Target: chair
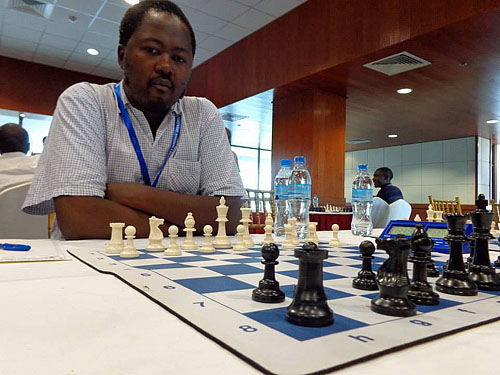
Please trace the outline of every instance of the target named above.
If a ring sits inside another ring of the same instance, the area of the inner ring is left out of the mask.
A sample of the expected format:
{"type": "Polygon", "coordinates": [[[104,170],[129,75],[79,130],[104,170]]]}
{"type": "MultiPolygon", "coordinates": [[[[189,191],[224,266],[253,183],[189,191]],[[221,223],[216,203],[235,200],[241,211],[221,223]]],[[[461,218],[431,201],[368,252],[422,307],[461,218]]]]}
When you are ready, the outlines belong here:
{"type": "Polygon", "coordinates": [[[411,205],[403,199],[400,199],[396,201],[389,204],[389,212],[388,219],[387,223],[392,220],[398,220],[409,219],[411,215],[412,209],[411,205]]]}
{"type": "Polygon", "coordinates": [[[495,202],[496,201],[492,199],[491,201],[492,211],[494,214],[493,222],[495,222],[495,229],[498,229],[499,219],[499,206],[500,204],[495,202]]]}
{"type": "Polygon", "coordinates": [[[461,214],[462,212],[461,208],[460,199],[459,197],[456,197],[455,200],[437,200],[432,198],[432,195],[429,195],[428,198],[433,210],[436,211],[441,211],[444,213],[457,213],[461,214]]]}
{"type": "Polygon", "coordinates": [[[22,239],[47,238],[47,225],[48,219],[46,215],[40,216],[31,215],[23,213],[21,208],[28,190],[31,183],[27,183],[9,188],[0,193],[0,238],[5,239],[22,239]]]}
{"type": "Polygon", "coordinates": [[[389,214],[389,204],[382,199],[378,197],[373,197],[372,216],[372,220],[373,228],[385,228],[388,222],[389,214]]]}
{"type": "Polygon", "coordinates": [[[270,213],[274,220],[275,215],[274,206],[274,191],[270,191],[250,189],[246,189],[248,200],[247,205],[252,209],[253,223],[249,225],[249,229],[259,229],[263,230],[265,226],[265,219],[270,213]]]}

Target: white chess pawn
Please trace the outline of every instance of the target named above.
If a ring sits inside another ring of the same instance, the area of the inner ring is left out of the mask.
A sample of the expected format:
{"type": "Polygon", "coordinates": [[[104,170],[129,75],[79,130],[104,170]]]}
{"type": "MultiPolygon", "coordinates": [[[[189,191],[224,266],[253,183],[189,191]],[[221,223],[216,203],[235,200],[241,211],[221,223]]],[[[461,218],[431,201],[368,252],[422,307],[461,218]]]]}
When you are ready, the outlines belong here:
{"type": "Polygon", "coordinates": [[[341,241],[340,243],[338,236],[339,232],[339,225],[337,224],[333,224],[331,228],[332,230],[332,235],[333,235],[332,239],[329,243],[329,245],[333,247],[337,247],[341,245],[341,241]]]}
{"type": "Polygon", "coordinates": [[[282,245],[282,248],[285,249],[294,249],[295,247],[293,240],[293,225],[291,224],[286,224],[285,227],[285,239],[282,245]]]}
{"type": "Polygon", "coordinates": [[[135,237],[136,232],[136,228],[135,227],[130,225],[125,228],[125,238],[127,239],[127,243],[123,250],[120,253],[120,257],[125,258],[132,258],[139,257],[140,253],[135,248],[133,240],[135,237]]]}
{"type": "Polygon", "coordinates": [[[148,251],[161,251],[166,250],[162,243],[163,237],[163,232],[159,229],[159,225],[164,225],[164,218],[156,218],[155,216],[149,217],[150,233],[148,238],[149,242],[145,249],[148,251]]]}
{"type": "Polygon", "coordinates": [[[245,227],[241,224],[237,226],[237,241],[233,247],[234,252],[235,251],[246,251],[249,249],[248,248],[244,239],[245,231],[245,227]]]}
{"type": "Polygon", "coordinates": [[[311,222],[308,225],[308,229],[307,234],[305,240],[305,242],[312,242],[317,244],[320,242],[316,242],[315,231],[316,227],[315,223],[311,222]]]}
{"type": "Polygon", "coordinates": [[[272,215],[269,214],[266,218],[265,220],[265,224],[266,226],[269,225],[273,228],[274,222],[272,215]]]}
{"type": "Polygon", "coordinates": [[[109,225],[111,228],[111,235],[110,242],[106,250],[106,254],[119,254],[124,249],[123,236],[123,228],[125,227],[125,223],[110,223],[109,225]]]}
{"type": "Polygon", "coordinates": [[[193,216],[191,212],[188,212],[186,218],[184,222],[185,227],[182,231],[186,232],[186,237],[183,244],[181,245],[181,249],[184,250],[197,250],[198,248],[197,244],[195,242],[193,237],[193,233],[195,230],[194,225],[195,227],[195,221],[193,216]]]}
{"type": "Polygon", "coordinates": [[[497,226],[494,220],[491,222],[490,229],[490,234],[494,236],[495,236],[497,232],[496,228],[497,226]]]}
{"type": "Polygon", "coordinates": [[[418,222],[422,221],[420,216],[418,215],[420,214],[416,214],[414,218],[414,221],[418,221],[418,222]]]}
{"type": "Polygon", "coordinates": [[[309,222],[313,224],[314,224],[314,228],[313,232],[314,236],[314,241],[312,242],[316,242],[314,243],[319,244],[319,238],[317,233],[317,229],[318,223],[316,222],[309,222]]]}
{"type": "Polygon", "coordinates": [[[213,230],[212,226],[209,225],[205,225],[203,229],[205,240],[203,244],[200,248],[200,252],[203,253],[214,253],[215,249],[211,241],[212,232],[213,230]]]}
{"type": "Polygon", "coordinates": [[[294,246],[300,245],[298,244],[301,242],[299,242],[297,230],[296,224],[297,220],[296,218],[292,218],[288,220],[290,224],[292,229],[292,236],[291,238],[293,242],[294,246]]]}
{"type": "Polygon", "coordinates": [[[265,225],[264,232],[265,230],[265,237],[261,244],[264,244],[275,243],[272,233],[273,233],[273,226],[268,224],[269,225],[265,225]]]}
{"type": "Polygon", "coordinates": [[[165,255],[170,256],[174,256],[181,255],[181,252],[182,253],[180,248],[177,244],[178,232],[178,227],[174,225],[171,225],[168,230],[169,236],[169,244],[167,248],[164,252],[165,255]]]}

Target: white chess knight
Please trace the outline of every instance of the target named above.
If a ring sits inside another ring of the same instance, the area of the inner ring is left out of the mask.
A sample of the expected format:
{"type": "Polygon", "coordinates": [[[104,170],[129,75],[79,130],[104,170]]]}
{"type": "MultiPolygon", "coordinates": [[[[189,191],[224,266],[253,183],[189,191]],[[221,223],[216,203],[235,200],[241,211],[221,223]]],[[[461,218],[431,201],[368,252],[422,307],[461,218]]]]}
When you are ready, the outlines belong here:
{"type": "Polygon", "coordinates": [[[140,254],[136,249],[133,241],[135,237],[136,232],[136,228],[135,227],[130,225],[125,228],[125,236],[127,240],[127,243],[123,250],[120,253],[120,257],[125,258],[132,258],[139,257],[140,254]]]}
{"type": "Polygon", "coordinates": [[[200,252],[203,253],[214,253],[215,249],[211,241],[212,232],[213,230],[212,226],[209,225],[205,225],[203,229],[205,240],[203,244],[200,248],[200,252]]]}
{"type": "Polygon", "coordinates": [[[220,199],[219,204],[216,208],[218,216],[216,220],[218,223],[218,231],[213,243],[213,246],[217,249],[228,249],[232,247],[231,243],[229,239],[226,234],[226,230],[227,214],[229,207],[225,205],[225,198],[222,196],[220,199]]]}
{"type": "Polygon", "coordinates": [[[247,251],[248,249],[244,238],[245,234],[245,230],[244,226],[240,224],[240,225],[237,226],[237,241],[233,247],[234,252],[235,251],[247,251]]]}
{"type": "Polygon", "coordinates": [[[106,250],[106,254],[119,254],[124,249],[123,236],[123,228],[125,227],[125,223],[110,223],[109,225],[111,228],[111,237],[110,242],[106,250]]]}
{"type": "Polygon", "coordinates": [[[185,227],[182,231],[186,232],[186,237],[183,244],[181,245],[181,249],[184,250],[196,250],[199,248],[198,247],[194,240],[193,233],[195,230],[195,220],[191,212],[188,212],[184,222],[185,227]]]}
{"type": "Polygon", "coordinates": [[[163,253],[167,256],[174,256],[181,255],[182,252],[180,248],[177,243],[178,233],[178,227],[174,225],[171,225],[168,230],[169,236],[169,244],[167,248],[163,253]]]}
{"type": "Polygon", "coordinates": [[[341,246],[341,243],[338,237],[339,231],[339,225],[337,224],[333,224],[331,228],[332,230],[332,236],[333,236],[329,243],[330,246],[335,247],[341,246]]]}
{"type": "Polygon", "coordinates": [[[156,218],[155,216],[149,217],[150,233],[148,238],[149,242],[145,249],[148,251],[161,251],[166,250],[162,243],[163,237],[164,239],[163,232],[159,229],[159,225],[164,225],[164,218],[156,218]]]}

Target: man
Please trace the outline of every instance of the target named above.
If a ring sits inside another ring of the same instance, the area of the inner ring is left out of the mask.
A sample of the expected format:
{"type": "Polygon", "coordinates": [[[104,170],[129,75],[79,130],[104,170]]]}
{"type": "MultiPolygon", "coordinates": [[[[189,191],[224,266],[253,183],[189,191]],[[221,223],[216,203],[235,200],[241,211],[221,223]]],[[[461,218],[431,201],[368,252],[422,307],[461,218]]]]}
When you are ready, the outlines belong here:
{"type": "Polygon", "coordinates": [[[377,196],[385,201],[389,204],[403,198],[401,190],[397,187],[391,184],[391,181],[393,177],[393,173],[391,169],[386,167],[383,167],[376,170],[373,177],[374,187],[381,188],[377,195],[377,196]]]}
{"type": "Polygon", "coordinates": [[[121,222],[136,226],[138,237],[146,237],[149,232],[148,218],[152,215],[164,218],[166,223],[182,226],[187,212],[193,212],[198,231],[206,224],[214,225],[219,196],[225,195],[229,209],[227,228],[233,234],[239,218],[239,210],[244,189],[226,137],[222,119],[216,107],[205,98],[183,97],[190,77],[196,44],[193,30],[186,17],[176,5],[166,0],[145,0],[128,9],[121,23],[118,61],[124,73],[124,80],[118,84],[97,85],[86,83],[76,84],[65,91],[59,98],[49,134],[37,173],[24,205],[25,213],[45,214],[55,209],[58,225],[65,239],[94,238],[108,238],[110,234],[109,222],[121,222]]]}
{"type": "Polygon", "coordinates": [[[29,149],[29,139],[27,131],[18,124],[8,123],[0,127],[0,193],[6,189],[32,181],[38,162],[39,156],[27,156],[26,154],[29,149]]]}

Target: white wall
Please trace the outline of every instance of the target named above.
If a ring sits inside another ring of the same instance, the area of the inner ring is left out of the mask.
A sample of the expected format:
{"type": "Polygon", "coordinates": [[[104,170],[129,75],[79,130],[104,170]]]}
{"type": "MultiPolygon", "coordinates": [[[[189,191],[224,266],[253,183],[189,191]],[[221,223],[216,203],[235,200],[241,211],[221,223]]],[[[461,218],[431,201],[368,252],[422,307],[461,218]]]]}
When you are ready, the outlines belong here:
{"type": "Polygon", "coordinates": [[[482,193],[485,195],[486,199],[490,200],[492,196],[491,181],[492,162],[491,157],[491,147],[490,140],[483,138],[479,138],[478,147],[478,194],[482,193]]]}
{"type": "MultiPolygon", "coordinates": [[[[454,199],[457,195],[463,204],[474,204],[475,196],[475,174],[476,156],[475,137],[462,138],[398,146],[370,149],[360,151],[346,152],[345,167],[345,197],[348,202],[351,198],[351,185],[356,173],[358,164],[368,164],[368,169],[371,175],[378,168],[384,166],[391,168],[394,174],[392,182],[402,190],[405,199],[410,203],[428,203],[428,194],[437,199],[454,199]]],[[[485,171],[480,180],[483,184],[481,189],[489,189],[489,175],[486,171],[489,164],[489,152],[486,160],[486,150],[480,159],[484,164],[479,163],[485,171]]],[[[489,149],[489,140],[479,138],[483,149],[489,149]]]]}

